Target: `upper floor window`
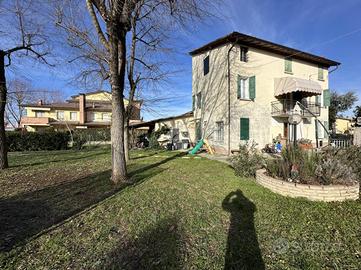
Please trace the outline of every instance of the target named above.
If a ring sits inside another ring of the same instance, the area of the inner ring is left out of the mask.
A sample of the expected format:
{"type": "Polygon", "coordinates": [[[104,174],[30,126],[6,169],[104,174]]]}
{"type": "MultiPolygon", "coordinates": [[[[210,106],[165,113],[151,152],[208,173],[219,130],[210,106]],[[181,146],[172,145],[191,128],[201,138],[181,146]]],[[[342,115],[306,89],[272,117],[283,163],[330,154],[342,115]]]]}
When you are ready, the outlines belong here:
{"type": "Polygon", "coordinates": [[[249,79],[246,77],[242,77],[238,75],[237,90],[237,98],[240,99],[248,99],[250,98],[249,93],[249,79]]]}
{"type": "Polygon", "coordinates": [[[292,58],[287,57],[286,59],[285,57],[285,72],[288,73],[292,73],[292,58]]]}
{"type": "Polygon", "coordinates": [[[35,111],[35,117],[45,117],[45,112],[43,111],[35,111]]]}
{"type": "Polygon", "coordinates": [[[75,121],[77,120],[77,113],[75,112],[70,112],[70,120],[75,121]]]}
{"type": "Polygon", "coordinates": [[[58,111],[57,114],[57,119],[60,120],[64,120],[64,111],[58,111]]]}
{"type": "Polygon", "coordinates": [[[192,95],[192,111],[196,110],[195,109],[195,95],[192,95]]]}
{"type": "Polygon", "coordinates": [[[102,113],[102,120],[106,121],[110,121],[111,119],[111,117],[109,113],[102,113]]]}
{"type": "Polygon", "coordinates": [[[197,95],[197,108],[200,109],[201,109],[202,99],[202,95],[200,91],[197,95]]]}
{"type": "Polygon", "coordinates": [[[244,62],[248,62],[248,48],[244,47],[240,47],[240,61],[244,62]]]}
{"type": "Polygon", "coordinates": [[[318,69],[318,80],[319,80],[323,81],[324,79],[324,70],[322,66],[319,66],[318,69]]]}
{"type": "Polygon", "coordinates": [[[205,57],[207,58],[204,58],[203,62],[203,66],[204,74],[205,75],[209,73],[209,56],[205,57]]]}

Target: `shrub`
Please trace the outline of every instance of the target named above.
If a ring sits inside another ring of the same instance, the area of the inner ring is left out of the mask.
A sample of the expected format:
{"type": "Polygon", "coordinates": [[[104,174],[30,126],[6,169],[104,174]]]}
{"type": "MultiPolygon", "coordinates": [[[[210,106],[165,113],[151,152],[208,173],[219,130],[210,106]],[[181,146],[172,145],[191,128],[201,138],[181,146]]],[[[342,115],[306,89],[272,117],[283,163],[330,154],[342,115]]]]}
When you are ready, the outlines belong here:
{"type": "Polygon", "coordinates": [[[47,131],[42,133],[34,132],[8,132],[6,133],[8,149],[10,151],[28,151],[51,150],[60,150],[67,149],[70,137],[68,132],[59,132],[47,131]]]}
{"type": "MultiPolygon", "coordinates": [[[[303,150],[298,147],[291,147],[284,148],[281,154],[281,158],[267,161],[266,166],[267,172],[274,177],[279,177],[287,181],[298,182],[306,184],[321,184],[325,185],[334,184],[350,184],[355,181],[356,177],[351,166],[348,166],[345,156],[339,150],[331,149],[320,153],[314,152],[308,152],[303,150]]],[[[360,159],[361,157],[361,150],[360,152],[360,159]]]]}
{"type": "Polygon", "coordinates": [[[73,138],[73,147],[78,150],[82,149],[85,144],[89,142],[104,142],[109,141],[111,140],[111,136],[110,129],[102,128],[95,128],[93,129],[77,129],[72,132],[73,138]]]}
{"type": "Polygon", "coordinates": [[[159,130],[155,131],[152,132],[149,137],[149,148],[155,149],[159,149],[160,147],[158,140],[161,135],[163,134],[167,134],[170,130],[167,126],[162,126],[159,130]]]}
{"type": "Polygon", "coordinates": [[[256,150],[256,145],[253,141],[252,143],[248,143],[244,145],[240,145],[239,150],[239,154],[238,154],[234,156],[230,159],[232,166],[234,169],[237,176],[244,177],[254,177],[256,173],[256,171],[264,166],[265,161],[261,154],[260,155],[257,149],[256,150]]]}

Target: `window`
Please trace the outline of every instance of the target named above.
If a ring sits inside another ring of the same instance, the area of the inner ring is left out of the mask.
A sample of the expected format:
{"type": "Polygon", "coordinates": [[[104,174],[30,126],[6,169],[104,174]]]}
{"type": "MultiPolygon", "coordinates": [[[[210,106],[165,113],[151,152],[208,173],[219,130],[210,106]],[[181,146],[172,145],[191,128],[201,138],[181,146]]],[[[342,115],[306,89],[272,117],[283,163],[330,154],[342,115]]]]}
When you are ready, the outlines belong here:
{"type": "Polygon", "coordinates": [[[285,59],[285,72],[288,73],[292,73],[292,59],[288,57],[286,58],[285,59]]]}
{"type": "Polygon", "coordinates": [[[102,113],[102,120],[106,121],[110,121],[111,119],[110,114],[108,113],[102,113]]]}
{"type": "Polygon", "coordinates": [[[321,95],[316,95],[315,97],[315,101],[316,105],[322,106],[321,105],[321,95]]]}
{"type": "Polygon", "coordinates": [[[320,122],[318,120],[317,122],[317,138],[323,138],[323,128],[320,122]]]}
{"type": "Polygon", "coordinates": [[[35,117],[45,117],[45,112],[43,111],[35,111],[35,117]]]}
{"type": "Polygon", "coordinates": [[[323,67],[319,66],[318,69],[318,80],[319,80],[323,81],[324,79],[324,71],[323,67]]]}
{"type": "Polygon", "coordinates": [[[196,110],[195,109],[195,95],[192,95],[192,111],[196,110]]]}
{"type": "Polygon", "coordinates": [[[202,101],[202,95],[200,91],[197,95],[197,108],[200,109],[201,109],[202,101]]]}
{"type": "Polygon", "coordinates": [[[70,120],[75,121],[77,120],[77,112],[70,112],[70,120]]]}
{"type": "Polygon", "coordinates": [[[209,72],[209,57],[208,55],[205,59],[204,57],[203,63],[204,75],[207,75],[209,72]]]}
{"type": "Polygon", "coordinates": [[[196,122],[196,139],[197,141],[201,139],[202,137],[201,123],[198,119],[196,122]]]}
{"type": "Polygon", "coordinates": [[[249,140],[249,118],[240,118],[240,140],[249,140]]]}
{"type": "MultiPolygon", "coordinates": [[[[329,130],[329,125],[328,121],[324,121],[324,125],[327,130],[328,132],[329,130]]],[[[328,139],[328,135],[326,131],[324,133],[324,138],[327,139],[328,139]]]]}
{"type": "Polygon", "coordinates": [[[240,61],[244,62],[248,62],[248,48],[244,47],[240,47],[240,61]]]}
{"type": "Polygon", "coordinates": [[[330,100],[331,96],[330,95],[330,91],[327,89],[323,91],[323,106],[325,107],[330,106],[330,100]]]}
{"type": "Polygon", "coordinates": [[[237,98],[242,99],[249,99],[249,87],[248,78],[242,77],[239,74],[238,76],[238,85],[237,83],[238,89],[237,94],[237,98]]]}
{"type": "Polygon", "coordinates": [[[64,120],[64,111],[58,111],[57,114],[57,119],[60,120],[64,120]]]}
{"type": "Polygon", "coordinates": [[[222,142],[224,141],[224,123],[223,121],[220,121],[216,122],[216,128],[215,132],[216,138],[217,141],[222,142]]]}

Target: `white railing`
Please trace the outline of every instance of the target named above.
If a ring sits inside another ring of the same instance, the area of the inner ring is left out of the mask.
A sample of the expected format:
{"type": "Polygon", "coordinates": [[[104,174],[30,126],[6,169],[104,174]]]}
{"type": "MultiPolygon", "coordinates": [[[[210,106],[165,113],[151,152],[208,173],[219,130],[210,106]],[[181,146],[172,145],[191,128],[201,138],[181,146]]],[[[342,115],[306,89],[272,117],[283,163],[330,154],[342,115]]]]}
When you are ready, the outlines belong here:
{"type": "Polygon", "coordinates": [[[352,139],[330,139],[330,141],[331,145],[337,148],[346,148],[351,146],[352,145],[351,140],[352,139]]]}

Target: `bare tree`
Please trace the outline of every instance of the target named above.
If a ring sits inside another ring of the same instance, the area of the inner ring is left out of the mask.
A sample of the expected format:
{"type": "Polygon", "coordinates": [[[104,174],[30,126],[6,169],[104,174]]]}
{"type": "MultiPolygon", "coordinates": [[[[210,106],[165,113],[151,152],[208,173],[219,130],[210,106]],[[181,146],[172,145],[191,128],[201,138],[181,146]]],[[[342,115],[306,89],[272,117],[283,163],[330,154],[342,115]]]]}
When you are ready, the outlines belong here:
{"type": "Polygon", "coordinates": [[[33,1],[29,0],[17,0],[13,1],[8,1],[0,5],[1,20],[0,20],[2,32],[0,33],[3,37],[0,46],[0,169],[8,168],[7,149],[5,131],[5,111],[7,100],[7,96],[6,75],[5,68],[11,65],[13,57],[29,57],[34,58],[44,63],[48,64],[46,57],[49,53],[49,48],[46,43],[47,37],[43,34],[43,30],[35,11],[32,8],[33,1]]]}
{"type": "Polygon", "coordinates": [[[59,7],[58,12],[59,18],[57,24],[61,27],[66,30],[69,35],[68,39],[73,43],[73,47],[80,51],[80,55],[76,59],[86,58],[91,60],[94,65],[95,69],[88,71],[88,73],[100,71],[104,79],[109,78],[112,95],[112,124],[111,128],[112,152],[112,182],[117,183],[127,180],[127,174],[124,144],[124,126],[125,122],[124,93],[126,68],[127,42],[126,43],[127,34],[131,29],[133,17],[137,16],[138,8],[138,4],[140,1],[147,13],[139,13],[166,18],[167,16],[182,24],[192,17],[200,17],[203,9],[208,1],[204,0],[200,0],[196,1],[192,0],[146,0],[142,1],[132,0],[85,0],[86,6],[91,19],[92,28],[86,23],[79,28],[75,21],[79,18],[73,18],[70,24],[63,21],[64,17],[72,17],[72,14],[67,14],[63,4],[59,7]],[[97,45],[101,44],[101,50],[97,45]]]}

